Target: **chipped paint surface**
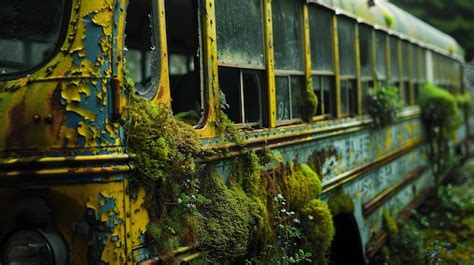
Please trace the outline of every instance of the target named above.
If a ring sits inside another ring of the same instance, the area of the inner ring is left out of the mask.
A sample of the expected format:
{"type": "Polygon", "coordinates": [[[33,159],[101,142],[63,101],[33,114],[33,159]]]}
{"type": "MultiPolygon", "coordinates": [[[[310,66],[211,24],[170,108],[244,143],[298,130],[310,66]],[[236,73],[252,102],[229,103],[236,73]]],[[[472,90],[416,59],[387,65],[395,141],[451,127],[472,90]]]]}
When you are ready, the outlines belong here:
{"type": "Polygon", "coordinates": [[[111,53],[113,49],[112,34],[112,21],[114,9],[121,4],[117,1],[87,1],[75,0],[67,36],[60,53],[40,70],[18,80],[0,82],[0,96],[2,100],[0,111],[7,114],[0,118],[0,152],[8,153],[33,148],[48,152],[70,148],[85,148],[92,153],[107,152],[108,147],[120,145],[120,135],[119,126],[111,121],[109,100],[111,87],[112,67],[112,58],[111,53]]]}

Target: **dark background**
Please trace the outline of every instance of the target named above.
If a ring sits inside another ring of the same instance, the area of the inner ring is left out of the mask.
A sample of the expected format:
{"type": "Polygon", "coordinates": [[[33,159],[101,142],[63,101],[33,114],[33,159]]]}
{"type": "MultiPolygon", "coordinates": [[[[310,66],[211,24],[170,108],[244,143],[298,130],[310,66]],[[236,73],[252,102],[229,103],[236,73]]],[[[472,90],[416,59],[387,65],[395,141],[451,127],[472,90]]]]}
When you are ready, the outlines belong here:
{"type": "Polygon", "coordinates": [[[474,0],[391,0],[391,2],[408,12],[455,38],[465,50],[466,61],[471,61],[474,57],[474,0]]]}

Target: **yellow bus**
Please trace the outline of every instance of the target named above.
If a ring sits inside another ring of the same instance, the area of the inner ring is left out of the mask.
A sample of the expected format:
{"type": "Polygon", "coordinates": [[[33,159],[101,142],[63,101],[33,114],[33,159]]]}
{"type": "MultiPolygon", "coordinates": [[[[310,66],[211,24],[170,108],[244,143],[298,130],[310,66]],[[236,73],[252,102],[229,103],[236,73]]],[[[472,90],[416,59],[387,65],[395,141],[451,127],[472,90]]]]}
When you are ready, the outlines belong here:
{"type": "MultiPolygon", "coordinates": [[[[463,52],[454,39],[408,14],[387,1],[285,0],[97,0],[93,1],[75,0],[22,1],[4,0],[0,5],[0,185],[0,264],[137,264],[141,263],[250,264],[326,263],[330,260],[336,264],[366,264],[388,238],[384,218],[401,219],[406,211],[418,205],[443,174],[433,163],[419,104],[421,89],[427,83],[436,84],[455,94],[462,93],[463,52]],[[382,88],[394,86],[402,104],[392,124],[375,128],[366,99],[371,88],[382,88]]],[[[449,139],[449,151],[462,156],[466,154],[466,126],[462,123],[449,139]]]]}

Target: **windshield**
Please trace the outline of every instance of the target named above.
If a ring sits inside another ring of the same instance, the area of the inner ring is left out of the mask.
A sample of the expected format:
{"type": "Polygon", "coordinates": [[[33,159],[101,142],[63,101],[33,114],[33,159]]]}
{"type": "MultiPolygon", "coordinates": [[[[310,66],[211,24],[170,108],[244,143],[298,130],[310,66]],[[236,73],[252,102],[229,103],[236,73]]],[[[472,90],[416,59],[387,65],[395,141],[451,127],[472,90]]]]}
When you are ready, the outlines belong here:
{"type": "Polygon", "coordinates": [[[59,44],[60,32],[62,22],[65,8],[65,0],[0,0],[0,76],[25,72],[43,63],[51,57],[59,44]]]}

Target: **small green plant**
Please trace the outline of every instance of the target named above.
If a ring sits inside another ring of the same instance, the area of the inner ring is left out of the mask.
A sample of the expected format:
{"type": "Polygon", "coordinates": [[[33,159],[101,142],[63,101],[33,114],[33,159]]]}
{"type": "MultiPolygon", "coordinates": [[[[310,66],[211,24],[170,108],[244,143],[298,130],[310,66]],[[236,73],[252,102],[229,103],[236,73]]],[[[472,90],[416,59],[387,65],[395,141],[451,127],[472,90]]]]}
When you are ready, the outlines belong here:
{"type": "Polygon", "coordinates": [[[374,122],[375,126],[380,127],[386,126],[395,122],[397,117],[397,112],[402,106],[400,102],[399,93],[397,88],[392,86],[387,86],[389,87],[373,88],[369,89],[368,94],[368,113],[372,118],[374,122]]]}

